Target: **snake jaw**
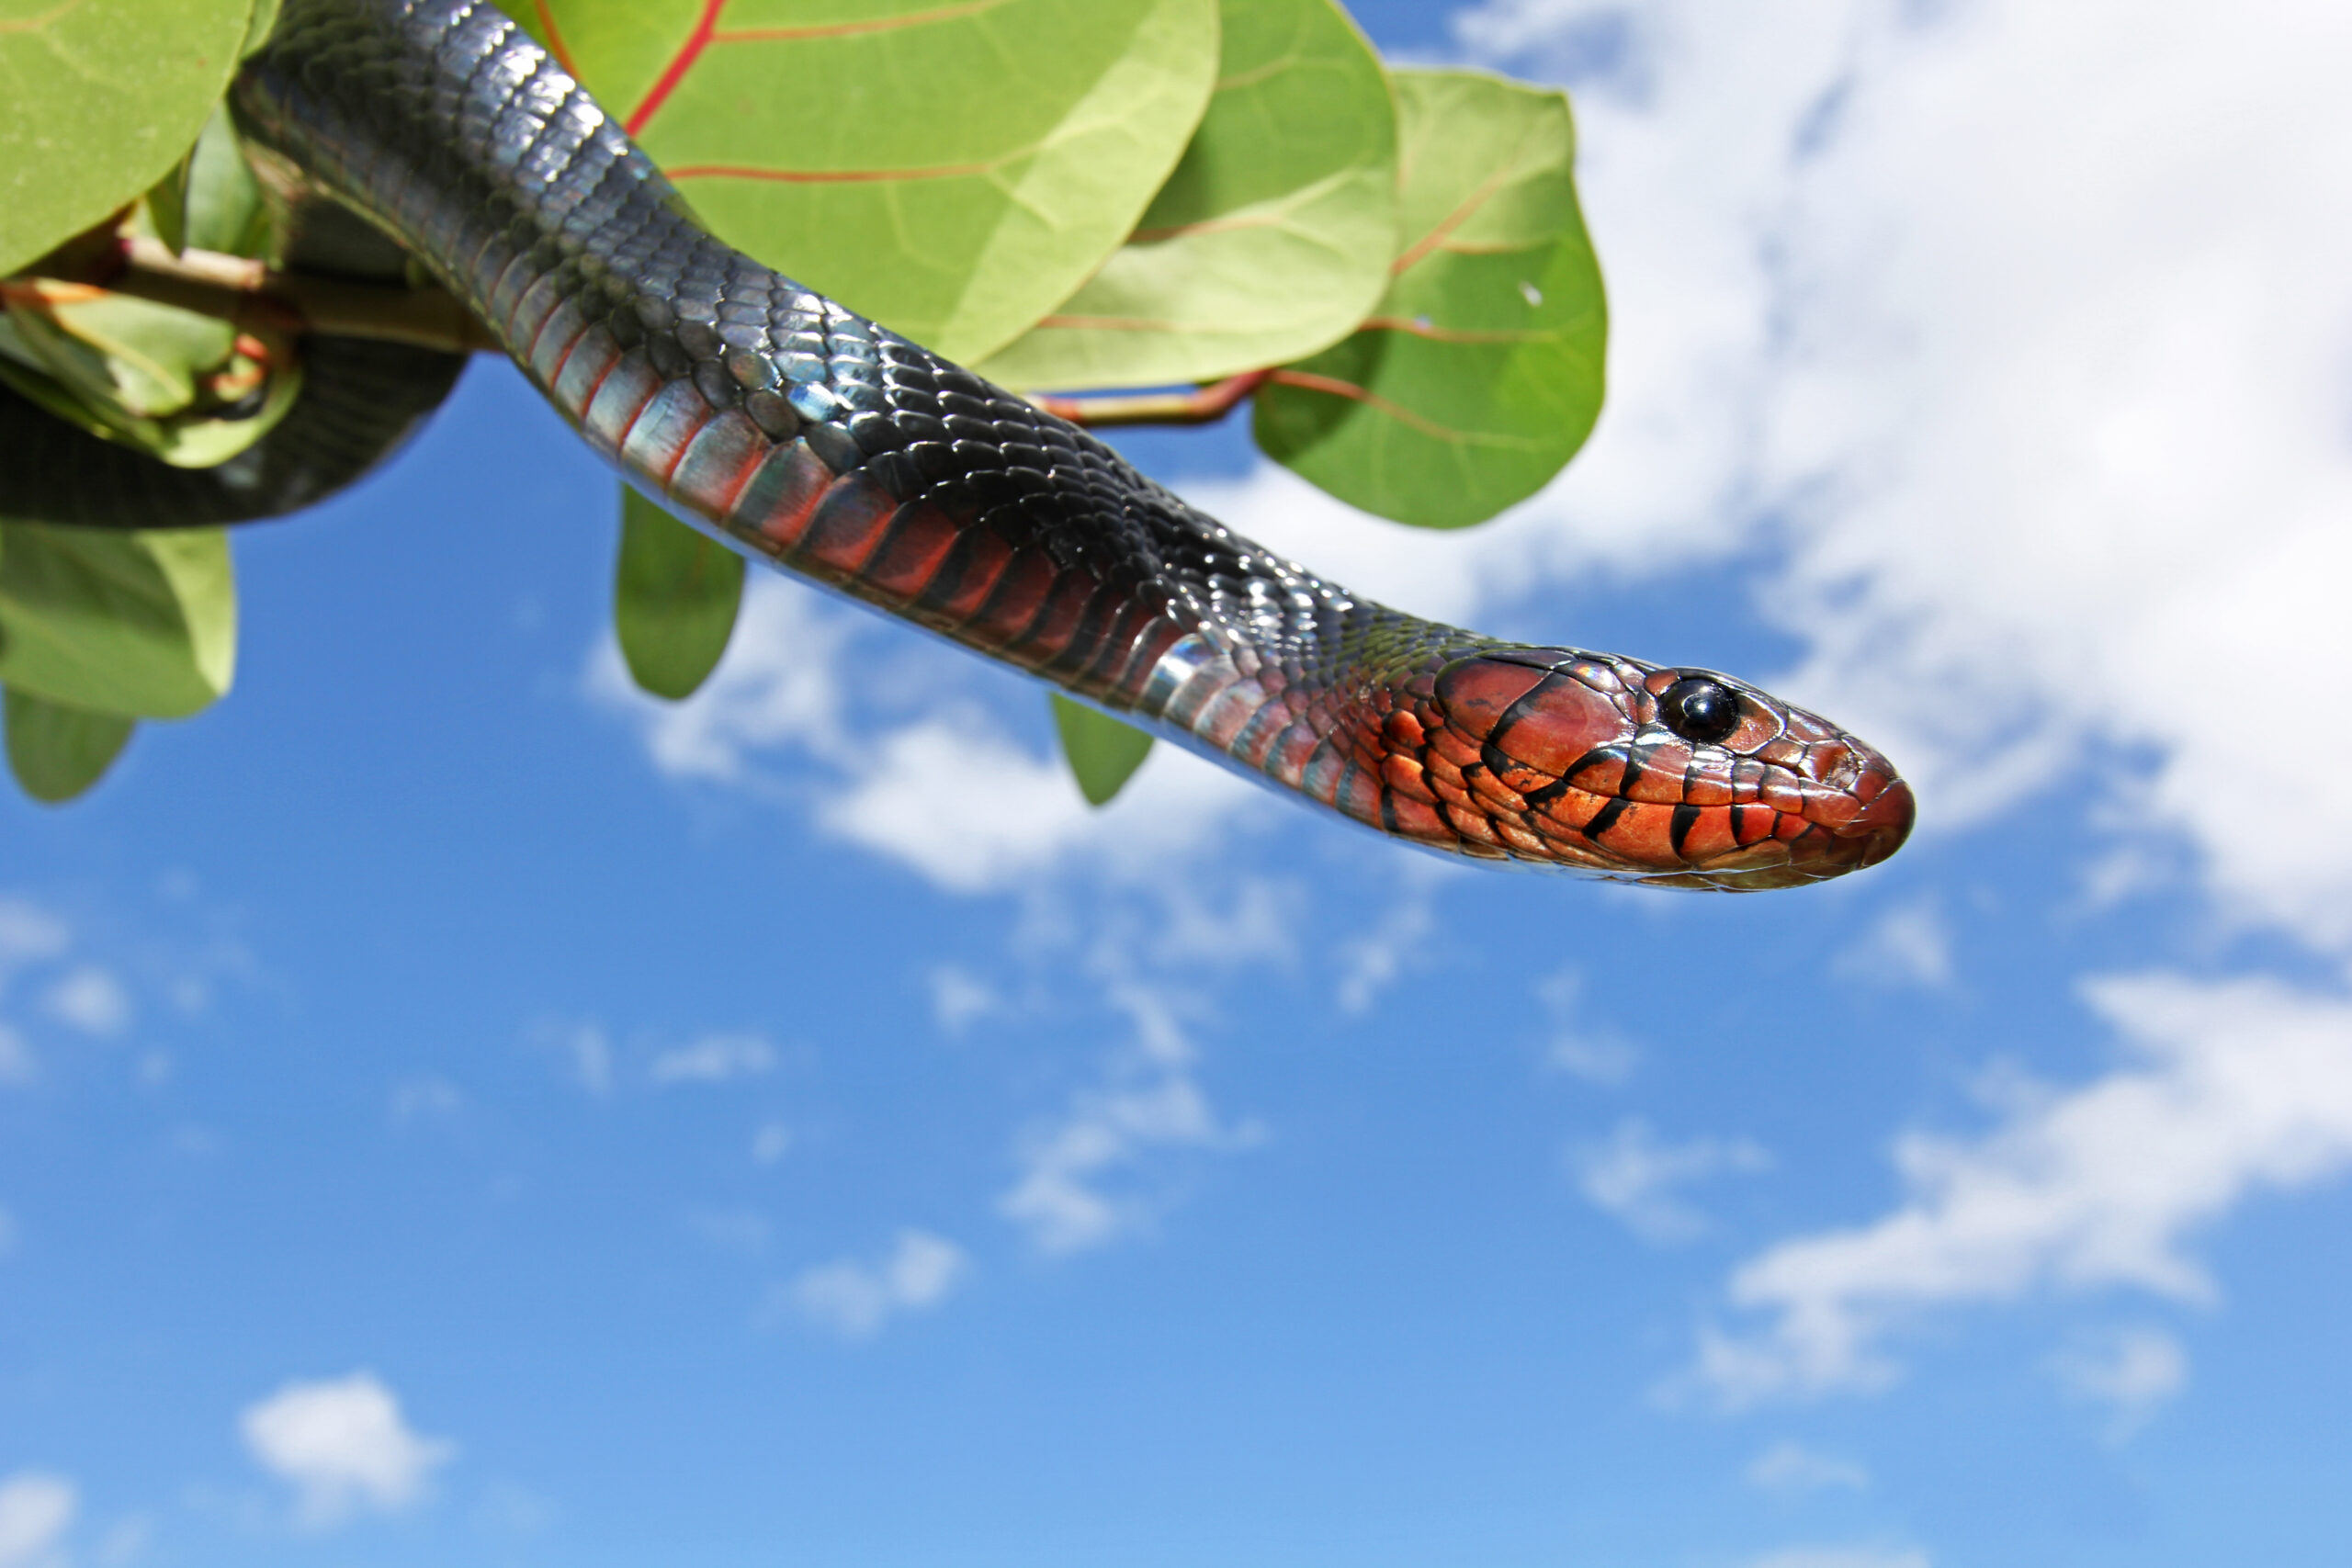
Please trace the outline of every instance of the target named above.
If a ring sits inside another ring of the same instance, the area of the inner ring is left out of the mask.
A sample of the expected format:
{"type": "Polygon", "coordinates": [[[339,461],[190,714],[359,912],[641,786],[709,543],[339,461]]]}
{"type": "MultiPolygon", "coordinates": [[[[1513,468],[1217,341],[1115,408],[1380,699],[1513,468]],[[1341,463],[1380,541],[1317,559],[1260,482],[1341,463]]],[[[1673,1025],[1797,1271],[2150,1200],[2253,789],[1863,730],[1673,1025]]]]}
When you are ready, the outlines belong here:
{"type": "Polygon", "coordinates": [[[1417,715],[1391,712],[1385,728],[1390,783],[1410,776],[1432,796],[1426,829],[1406,836],[1460,852],[1657,886],[1738,890],[1799,886],[1877,863],[1896,851],[1912,827],[1912,794],[1883,756],[1824,720],[1728,677],[1563,649],[1496,647],[1453,658],[1437,670],[1417,715]],[[1663,694],[1699,680],[1714,689],[1716,738],[1676,733],[1663,694]],[[1419,754],[1399,761],[1400,741],[1419,754]]]}

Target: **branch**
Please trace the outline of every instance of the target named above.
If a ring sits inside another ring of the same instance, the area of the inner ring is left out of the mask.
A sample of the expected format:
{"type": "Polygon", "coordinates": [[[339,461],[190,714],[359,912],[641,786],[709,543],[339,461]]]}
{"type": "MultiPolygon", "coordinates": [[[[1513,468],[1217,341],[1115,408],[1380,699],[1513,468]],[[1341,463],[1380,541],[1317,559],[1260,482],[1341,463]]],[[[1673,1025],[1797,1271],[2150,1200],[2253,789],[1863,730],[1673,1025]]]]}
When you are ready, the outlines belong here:
{"type": "Polygon", "coordinates": [[[1273,375],[1271,368],[1246,372],[1185,393],[1122,394],[1089,397],[1048,395],[1033,400],[1039,408],[1078,425],[1097,427],[1151,423],[1186,425],[1212,423],[1223,418],[1273,375]]]}
{"type": "Polygon", "coordinates": [[[134,235],[121,242],[119,269],[98,285],[115,292],[168,305],[230,322],[243,329],[301,332],[402,343],[455,352],[497,350],[501,346],[460,301],[442,289],[353,284],[271,271],[261,261],[195,249],[177,254],[158,242],[134,235]]]}
{"type": "MultiPolygon", "coordinates": [[[[404,343],[452,352],[502,351],[502,346],[457,298],[435,287],[412,288],[353,284],[273,271],[259,260],[195,249],[177,254],[153,239],[133,235],[121,240],[108,276],[90,280],[92,286],[221,320],[246,330],[322,334],[404,343]]],[[[1191,391],[1090,396],[1048,395],[1034,400],[1040,408],[1080,425],[1096,427],[1147,424],[1199,425],[1220,421],[1269,379],[1272,368],[1241,373],[1191,391]]]]}

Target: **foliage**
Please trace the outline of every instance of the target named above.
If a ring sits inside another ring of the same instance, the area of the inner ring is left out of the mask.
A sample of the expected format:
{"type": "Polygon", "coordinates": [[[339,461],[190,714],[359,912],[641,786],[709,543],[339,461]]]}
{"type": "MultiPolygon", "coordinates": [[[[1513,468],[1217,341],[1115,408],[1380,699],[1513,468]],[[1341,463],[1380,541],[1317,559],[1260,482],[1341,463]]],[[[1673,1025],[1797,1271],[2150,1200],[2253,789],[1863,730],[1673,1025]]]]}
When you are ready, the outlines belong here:
{"type": "Polygon", "coordinates": [[[139,196],[182,159],[221,96],[255,19],[254,0],[0,0],[0,275],[15,272],[139,196]]]}
{"type": "MultiPolygon", "coordinates": [[[[1480,522],[1540,488],[1577,451],[1599,412],[1606,309],[1573,185],[1574,130],[1565,96],[1478,74],[1386,68],[1335,0],[535,0],[518,17],[644,144],[722,238],[1004,384],[1033,391],[1160,387],[1261,374],[1252,431],[1268,455],[1358,507],[1419,526],[1480,522]]],[[[0,0],[0,269],[119,225],[194,251],[266,255],[270,221],[217,104],[239,51],[266,30],[271,0],[0,0]]],[[[217,534],[91,536],[0,522],[0,680],[9,684],[9,757],[28,791],[61,799],[98,776],[137,717],[187,714],[225,690],[233,660],[234,592],[217,534]]],[[[220,462],[264,432],[297,389],[295,346],[78,283],[15,278],[0,329],[0,378],[84,428],[190,466],[220,462]]],[[[723,653],[741,590],[741,560],[625,491],[615,624],[638,683],[672,700],[692,693],[723,653]]],[[[1109,800],[1150,744],[1114,719],[1057,698],[1057,728],[1087,798],[1109,800]]]]}
{"type": "Polygon", "coordinates": [[[1597,261],[1583,225],[1573,183],[1574,130],[1564,97],[1469,72],[1397,73],[1403,151],[1403,228],[1392,280],[1374,310],[1344,342],[1280,370],[1255,400],[1255,435],[1263,450],[1340,498],[1385,517],[1449,528],[1480,522],[1542,488],[1582,445],[1598,417],[1602,393],[1605,309],[1597,261]]]}
{"type": "Polygon", "coordinates": [[[1091,805],[1102,806],[1114,796],[1145,760],[1152,745],[1152,738],[1128,725],[1057,693],[1051,696],[1051,706],[1064,754],[1084,796],[1091,805]]]}
{"type": "Polygon", "coordinates": [[[744,559],[712,537],[679,521],[630,488],[622,488],[622,531],[615,592],[616,638],[632,678],[645,692],[675,701],[695,692],[716,666],[729,639],[740,604],[744,573],[744,559]]]}

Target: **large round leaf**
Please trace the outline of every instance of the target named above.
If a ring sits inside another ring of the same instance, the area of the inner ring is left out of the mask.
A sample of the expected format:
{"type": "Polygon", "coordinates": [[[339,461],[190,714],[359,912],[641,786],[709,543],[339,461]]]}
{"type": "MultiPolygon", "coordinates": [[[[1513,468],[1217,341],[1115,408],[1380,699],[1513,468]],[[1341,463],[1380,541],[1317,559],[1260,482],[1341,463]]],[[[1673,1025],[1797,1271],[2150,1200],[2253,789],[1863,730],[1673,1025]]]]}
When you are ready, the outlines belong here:
{"type": "Polygon", "coordinates": [[[1120,244],[1181,155],[1214,86],[1218,46],[1216,0],[547,0],[524,18],[661,164],[714,230],[733,244],[953,358],[977,360],[1011,340],[1069,294],[1120,244]]]}
{"type": "Polygon", "coordinates": [[[1473,73],[1409,71],[1395,74],[1399,103],[1404,243],[1388,291],[1362,330],[1323,353],[1279,370],[1256,397],[1255,434],[1263,450],[1345,502],[1401,522],[1448,528],[1480,522],[1543,487],[1577,450],[1590,432],[1602,400],[1606,313],[1600,276],[1573,186],[1574,128],[1566,96],[1473,73]]]}
{"type": "Polygon", "coordinates": [[[1078,389],[1201,381],[1297,357],[1337,342],[1368,315],[1387,282],[1396,230],[1396,113],[1385,73],[1370,45],[1334,0],[1222,0],[1222,58],[1216,92],[1183,158],[1126,242],[1073,297],[978,369],[1009,386],[1078,389]]]}
{"type": "Polygon", "coordinates": [[[56,704],[127,716],[175,717],[198,712],[228,690],[234,675],[236,625],[235,597],[226,536],[215,528],[134,533],[9,523],[0,557],[0,683],[56,704]]]}
{"type": "Polygon", "coordinates": [[[0,0],[0,276],[13,272],[139,196],[176,163],[195,141],[237,64],[254,13],[253,0],[0,0]]]}

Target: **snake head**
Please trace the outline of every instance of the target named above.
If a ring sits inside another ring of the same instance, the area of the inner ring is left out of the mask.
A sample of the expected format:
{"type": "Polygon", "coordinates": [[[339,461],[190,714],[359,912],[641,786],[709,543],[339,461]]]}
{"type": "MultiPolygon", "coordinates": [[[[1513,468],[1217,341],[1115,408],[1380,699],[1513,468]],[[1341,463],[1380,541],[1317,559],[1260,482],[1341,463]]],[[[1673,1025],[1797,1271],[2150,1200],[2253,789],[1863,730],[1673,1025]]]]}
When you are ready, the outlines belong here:
{"type": "Polygon", "coordinates": [[[1383,725],[1391,799],[1423,796],[1430,810],[1392,810],[1392,830],[1460,852],[1668,886],[1747,890],[1803,885],[1876,863],[1893,854],[1908,834],[1916,813],[1912,793],[1883,756],[1826,721],[1728,676],[1561,649],[1489,647],[1446,660],[1383,725]]]}

